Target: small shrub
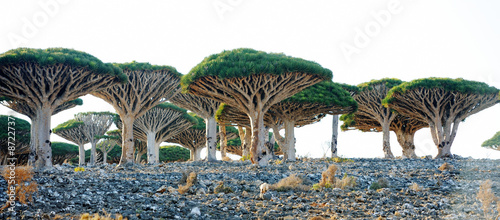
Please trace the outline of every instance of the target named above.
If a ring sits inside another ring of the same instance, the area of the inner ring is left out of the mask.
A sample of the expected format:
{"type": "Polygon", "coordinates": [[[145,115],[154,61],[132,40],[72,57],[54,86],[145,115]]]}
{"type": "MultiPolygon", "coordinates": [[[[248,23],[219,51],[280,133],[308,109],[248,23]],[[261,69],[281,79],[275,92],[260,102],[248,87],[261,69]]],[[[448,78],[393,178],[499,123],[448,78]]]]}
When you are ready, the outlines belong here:
{"type": "Polygon", "coordinates": [[[450,164],[446,162],[445,163],[441,165],[438,169],[441,171],[449,170],[453,170],[453,165],[450,164]]]}
{"type": "Polygon", "coordinates": [[[303,179],[294,174],[291,175],[282,179],[277,183],[270,186],[270,188],[275,190],[279,192],[284,192],[294,190],[300,190],[305,191],[309,188],[307,186],[303,185],[303,179]]]}
{"type": "Polygon", "coordinates": [[[354,188],[356,186],[356,182],[357,178],[349,176],[346,173],[343,178],[341,180],[337,180],[336,183],[335,188],[339,188],[343,189],[350,188],[354,188]]]}
{"type": "Polygon", "coordinates": [[[318,184],[314,184],[312,188],[314,190],[319,190],[322,188],[339,188],[341,189],[352,188],[356,186],[356,182],[357,178],[349,176],[345,174],[342,179],[339,179],[335,178],[335,174],[338,168],[336,165],[333,164],[329,166],[327,170],[322,173],[322,178],[318,184]]]}
{"type": "Polygon", "coordinates": [[[223,182],[221,181],[217,187],[215,187],[214,192],[214,193],[218,194],[219,193],[226,193],[224,194],[232,193],[233,191],[230,187],[224,186],[223,182]]]}
{"type": "Polygon", "coordinates": [[[336,163],[352,162],[355,162],[351,159],[339,157],[335,157],[330,159],[332,160],[332,161],[336,163]]]}
{"type": "Polygon", "coordinates": [[[325,187],[330,188],[335,185],[335,172],[336,172],[338,168],[336,165],[333,164],[329,166],[327,170],[322,173],[322,179],[321,179],[319,184],[321,187],[325,187]],[[328,183],[330,187],[327,186],[328,183]]]}
{"type": "MultiPolygon", "coordinates": [[[[491,209],[491,204],[498,201],[497,205],[499,204],[498,199],[494,194],[491,188],[492,184],[491,180],[487,179],[489,180],[484,181],[480,186],[479,193],[478,191],[477,198],[481,201],[482,205],[482,209],[484,213],[485,218],[488,219],[493,219],[494,211],[495,210],[491,209]]],[[[500,217],[500,213],[499,211],[499,215],[500,217]]],[[[498,207],[496,208],[499,209],[498,207]]]]}
{"type": "MultiPolygon", "coordinates": [[[[8,186],[7,187],[7,194],[9,194],[9,191],[14,191],[9,189],[15,189],[15,201],[16,200],[23,204],[27,204],[28,201],[33,203],[33,194],[38,191],[38,187],[37,183],[33,179],[33,167],[29,166],[18,166],[14,168],[14,174],[11,174],[12,171],[10,165],[4,168],[1,174],[7,181],[8,186]]],[[[8,200],[4,207],[3,206],[0,210],[2,210],[10,206],[11,204],[8,200]]]]}
{"type": "Polygon", "coordinates": [[[389,187],[389,183],[387,179],[383,178],[379,178],[377,181],[372,183],[369,188],[371,190],[378,190],[383,188],[387,188],[389,187]]]}
{"type": "Polygon", "coordinates": [[[187,178],[186,180],[186,184],[184,185],[179,185],[178,190],[179,193],[182,194],[183,194],[189,191],[190,187],[195,183],[197,178],[197,174],[195,172],[191,172],[187,178]]]}
{"type": "Polygon", "coordinates": [[[283,163],[283,160],[280,160],[278,159],[274,161],[275,166],[276,165],[279,165],[283,163]]]}

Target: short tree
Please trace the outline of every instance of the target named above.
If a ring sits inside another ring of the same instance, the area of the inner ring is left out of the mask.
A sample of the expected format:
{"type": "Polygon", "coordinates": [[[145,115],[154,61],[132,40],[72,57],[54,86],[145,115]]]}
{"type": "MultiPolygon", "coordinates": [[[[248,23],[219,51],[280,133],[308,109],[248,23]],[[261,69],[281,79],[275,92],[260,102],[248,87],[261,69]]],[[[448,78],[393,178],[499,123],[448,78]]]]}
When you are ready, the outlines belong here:
{"type": "Polygon", "coordinates": [[[90,143],[90,139],[86,136],[84,132],[85,128],[85,123],[76,119],[72,119],[60,124],[53,129],[53,132],[58,135],[65,139],[74,143],[79,147],[79,166],[85,165],[85,153],[84,144],[90,143]]]}
{"type": "Polygon", "coordinates": [[[494,105],[499,102],[499,90],[484,83],[460,79],[438,78],[426,78],[424,79],[419,79],[404,83],[391,89],[384,100],[384,104],[394,110],[401,114],[427,122],[430,128],[432,138],[438,149],[438,153],[435,158],[452,157],[451,150],[451,146],[453,142],[460,123],[467,117],[494,105]]]}
{"type": "Polygon", "coordinates": [[[179,83],[181,74],[174,68],[169,66],[158,66],[147,63],[139,63],[135,62],[120,64],[115,64],[115,66],[122,68],[129,80],[129,84],[118,85],[105,89],[92,92],[93,95],[102,99],[111,104],[120,117],[123,123],[122,136],[122,155],[120,165],[128,163],[133,163],[134,153],[134,146],[133,127],[135,119],[141,116],[147,111],[160,103],[165,102],[180,91],[179,83]]]}
{"type": "Polygon", "coordinates": [[[104,64],[98,59],[86,53],[74,50],[61,48],[40,49],[20,48],[8,51],[0,55],[0,96],[4,96],[14,100],[26,103],[33,111],[36,116],[32,123],[36,132],[34,132],[37,161],[35,165],[39,167],[52,167],[52,156],[50,144],[50,119],[57,107],[62,105],[66,102],[100,89],[128,81],[120,69],[109,64],[104,64]]]}
{"type": "Polygon", "coordinates": [[[491,138],[483,142],[481,146],[487,148],[495,150],[500,150],[500,131],[499,131],[491,138]]]}
{"type": "Polygon", "coordinates": [[[322,67],[317,63],[287,56],[281,54],[267,53],[250,49],[235,49],[206,57],[203,61],[192,69],[188,74],[183,76],[181,84],[189,93],[209,98],[232,106],[245,113],[249,117],[252,130],[252,144],[251,149],[252,163],[263,166],[267,165],[269,157],[264,157],[263,152],[265,140],[264,116],[271,106],[291,96],[309,86],[332,77],[331,71],[322,67]]]}
{"type": "Polygon", "coordinates": [[[173,97],[170,101],[175,104],[183,108],[185,108],[191,111],[197,115],[205,119],[206,125],[206,135],[207,157],[207,161],[216,161],[216,138],[216,125],[215,114],[220,105],[220,102],[210,99],[203,97],[197,96],[190,94],[185,94],[181,93],[173,97]]]}
{"type": "Polygon", "coordinates": [[[86,112],[84,113],[79,113],[75,115],[75,119],[84,123],[84,128],[82,131],[91,144],[91,152],[89,164],[94,166],[97,161],[96,154],[96,145],[99,140],[99,136],[103,136],[110,127],[116,114],[109,112],[86,112]]]}
{"type": "Polygon", "coordinates": [[[179,133],[168,139],[168,142],[179,144],[186,148],[191,151],[190,161],[199,161],[201,158],[201,151],[205,145],[206,140],[205,136],[205,132],[206,125],[203,118],[193,115],[196,119],[198,123],[190,128],[179,133]]]}
{"type": "Polygon", "coordinates": [[[108,154],[117,144],[119,139],[121,139],[117,136],[114,136],[105,135],[101,136],[96,137],[100,139],[100,140],[97,144],[96,148],[102,152],[103,154],[103,164],[107,164],[107,160],[108,154]]]}

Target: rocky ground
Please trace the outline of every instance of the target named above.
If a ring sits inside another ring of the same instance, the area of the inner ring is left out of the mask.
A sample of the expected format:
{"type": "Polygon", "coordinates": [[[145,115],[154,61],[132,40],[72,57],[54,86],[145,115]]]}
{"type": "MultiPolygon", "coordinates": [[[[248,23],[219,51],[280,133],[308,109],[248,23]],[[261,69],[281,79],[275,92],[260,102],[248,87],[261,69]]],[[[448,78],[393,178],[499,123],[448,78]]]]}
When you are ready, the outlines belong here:
{"type": "MultiPolygon", "coordinates": [[[[481,203],[475,198],[483,180],[489,179],[493,181],[493,191],[500,197],[500,160],[480,160],[459,158],[446,160],[418,159],[356,159],[352,162],[337,163],[324,159],[302,159],[296,162],[283,164],[275,164],[262,168],[257,167],[247,162],[234,161],[209,163],[205,162],[180,162],[150,166],[138,165],[122,168],[116,168],[111,165],[106,166],[86,167],[84,172],[74,172],[74,166],[64,165],[35,174],[35,179],[39,185],[39,191],[35,198],[34,204],[26,205],[16,204],[15,213],[5,211],[0,214],[0,219],[78,219],[82,213],[96,213],[113,216],[120,214],[129,219],[308,219],[318,216],[328,219],[407,219],[484,219],[481,203]],[[272,190],[260,195],[259,186],[264,183],[273,184],[286,177],[295,174],[303,179],[308,188],[319,182],[322,174],[330,164],[336,164],[339,169],[336,173],[336,178],[341,178],[345,175],[357,178],[355,187],[343,189],[324,188],[317,190],[295,190],[280,192],[272,190]],[[177,191],[183,173],[197,172],[197,182],[183,195],[177,191]],[[380,179],[386,180],[388,187],[377,190],[368,188],[380,179]],[[454,167],[443,171],[438,169],[446,161],[454,167]],[[215,189],[222,183],[226,188],[226,194],[215,189]]],[[[6,181],[2,179],[0,183],[0,191],[4,192],[0,199],[0,203],[6,203],[6,181]]]]}

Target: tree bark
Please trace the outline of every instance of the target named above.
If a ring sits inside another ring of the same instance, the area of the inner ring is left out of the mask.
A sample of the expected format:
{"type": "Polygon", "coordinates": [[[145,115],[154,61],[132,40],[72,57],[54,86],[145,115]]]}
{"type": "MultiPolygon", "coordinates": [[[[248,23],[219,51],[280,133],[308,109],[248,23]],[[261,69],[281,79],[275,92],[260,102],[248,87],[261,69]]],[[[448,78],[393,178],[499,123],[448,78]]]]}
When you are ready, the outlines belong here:
{"type": "Polygon", "coordinates": [[[141,163],[141,159],[145,152],[143,151],[138,151],[135,158],[135,163],[137,164],[141,163]]]}
{"type": "Polygon", "coordinates": [[[269,158],[262,153],[264,149],[265,145],[265,127],[263,117],[264,119],[264,113],[260,111],[256,112],[250,114],[251,127],[252,131],[252,141],[250,150],[252,163],[261,166],[267,166],[269,158]]]}
{"type": "Polygon", "coordinates": [[[109,154],[105,151],[103,151],[103,164],[106,165],[107,163],[107,154],[109,154]]]}
{"type": "Polygon", "coordinates": [[[130,115],[126,115],[121,118],[122,120],[122,124],[123,128],[122,133],[122,153],[119,166],[121,166],[134,163],[134,144],[133,129],[134,117],[130,115]]]}
{"type": "Polygon", "coordinates": [[[383,124],[382,122],[383,141],[383,146],[384,156],[386,159],[390,159],[394,158],[390,146],[390,121],[388,120],[384,120],[383,124]]]}
{"type": "Polygon", "coordinates": [[[338,157],[337,150],[338,129],[339,116],[337,115],[333,115],[332,126],[332,135],[330,147],[331,153],[331,157],[338,157]]]}
{"type": "Polygon", "coordinates": [[[205,119],[206,121],[206,137],[207,157],[207,161],[211,162],[213,161],[217,161],[216,154],[216,134],[217,126],[216,121],[214,116],[212,116],[205,119]]]}
{"type": "Polygon", "coordinates": [[[82,145],[79,145],[79,166],[84,166],[85,164],[85,151],[83,143],[82,145]]]}
{"type": "Polygon", "coordinates": [[[227,142],[226,127],[222,125],[220,127],[219,125],[220,135],[220,147],[221,157],[223,158],[227,156],[226,154],[227,152],[227,142]]]}
{"type": "Polygon", "coordinates": [[[36,151],[37,159],[34,165],[38,168],[47,167],[52,167],[52,154],[50,138],[51,128],[51,121],[52,109],[48,106],[43,105],[37,109],[36,112],[38,124],[36,134],[37,134],[35,143],[37,143],[36,147],[35,145],[36,151]]]}
{"type": "Polygon", "coordinates": [[[243,146],[243,156],[249,157],[251,155],[250,151],[252,138],[251,128],[247,127],[245,129],[244,139],[242,143],[244,143],[243,146]]]}
{"type": "Polygon", "coordinates": [[[91,151],[89,164],[92,166],[94,166],[96,163],[97,158],[96,151],[96,144],[97,140],[92,140],[91,143],[91,151]]]}
{"type": "Polygon", "coordinates": [[[294,130],[295,122],[290,120],[284,120],[285,132],[285,149],[284,149],[287,153],[285,159],[288,161],[296,161],[295,152],[295,141],[294,130]]]}
{"type": "Polygon", "coordinates": [[[192,155],[192,160],[195,161],[200,161],[201,159],[201,150],[204,148],[201,148],[197,147],[199,148],[194,147],[193,149],[195,149],[191,151],[192,155]]]}
{"type": "Polygon", "coordinates": [[[156,133],[151,131],[148,131],[147,134],[147,158],[148,164],[157,164],[158,162],[158,156],[156,152],[156,141],[155,136],[156,138],[156,133]]]}
{"type": "Polygon", "coordinates": [[[31,123],[32,121],[30,132],[31,137],[30,138],[30,152],[28,156],[28,166],[35,166],[36,159],[37,153],[37,147],[36,149],[37,143],[37,139],[38,141],[37,135],[38,123],[37,118],[36,116],[31,118],[31,123]]]}
{"type": "Polygon", "coordinates": [[[402,154],[403,158],[413,158],[411,159],[417,158],[416,153],[415,155],[414,135],[414,133],[406,132],[399,130],[400,131],[396,131],[396,134],[398,142],[402,148],[402,154]]]}

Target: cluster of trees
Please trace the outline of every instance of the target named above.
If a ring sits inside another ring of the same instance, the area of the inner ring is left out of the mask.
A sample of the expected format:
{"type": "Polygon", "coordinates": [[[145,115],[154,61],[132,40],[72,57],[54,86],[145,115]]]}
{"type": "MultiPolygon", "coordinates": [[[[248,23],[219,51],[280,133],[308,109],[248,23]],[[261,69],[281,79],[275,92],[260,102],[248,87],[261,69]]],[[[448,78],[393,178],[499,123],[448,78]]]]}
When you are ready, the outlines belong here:
{"type": "MultiPolygon", "coordinates": [[[[80,104],[79,96],[91,94],[106,101],[113,106],[117,114],[106,112],[90,112],[76,114],[75,118],[54,128],[55,133],[78,145],[80,164],[85,162],[84,144],[91,143],[90,164],[95,163],[97,148],[106,156],[117,144],[122,148],[120,165],[139,162],[145,153],[148,163],[158,163],[160,159],[160,143],[165,142],[179,143],[190,150],[192,160],[200,160],[200,148],[207,147],[207,161],[214,161],[218,143],[223,156],[228,152],[241,152],[242,156],[251,158],[252,163],[265,166],[275,153],[282,153],[285,160],[295,160],[295,141],[294,128],[317,122],[327,115],[334,115],[334,128],[341,113],[342,129],[354,129],[383,132],[383,150],[387,158],[393,157],[389,144],[389,131],[395,131],[403,149],[403,154],[408,157],[415,157],[414,132],[428,126],[439,151],[437,157],[451,156],[450,149],[459,123],[467,117],[499,102],[499,90],[482,83],[457,79],[428,78],[406,82],[396,79],[375,80],[356,86],[333,83],[331,71],[314,62],[277,53],[269,53],[245,48],[226,51],[208,56],[184,76],[171,66],[161,66],[135,62],[118,64],[104,63],[92,55],[79,51],[61,48],[39,49],[19,48],[0,54],[0,103],[29,117],[31,121],[28,162],[38,167],[52,166],[50,116],[80,104]],[[114,121],[119,130],[107,131],[114,121]],[[240,146],[234,146],[233,138],[239,138],[240,146]],[[271,128],[275,137],[266,137],[271,128]],[[284,129],[284,137],[279,133],[284,129]]],[[[336,129],[332,135],[332,154],[336,152],[336,129]]]]}

